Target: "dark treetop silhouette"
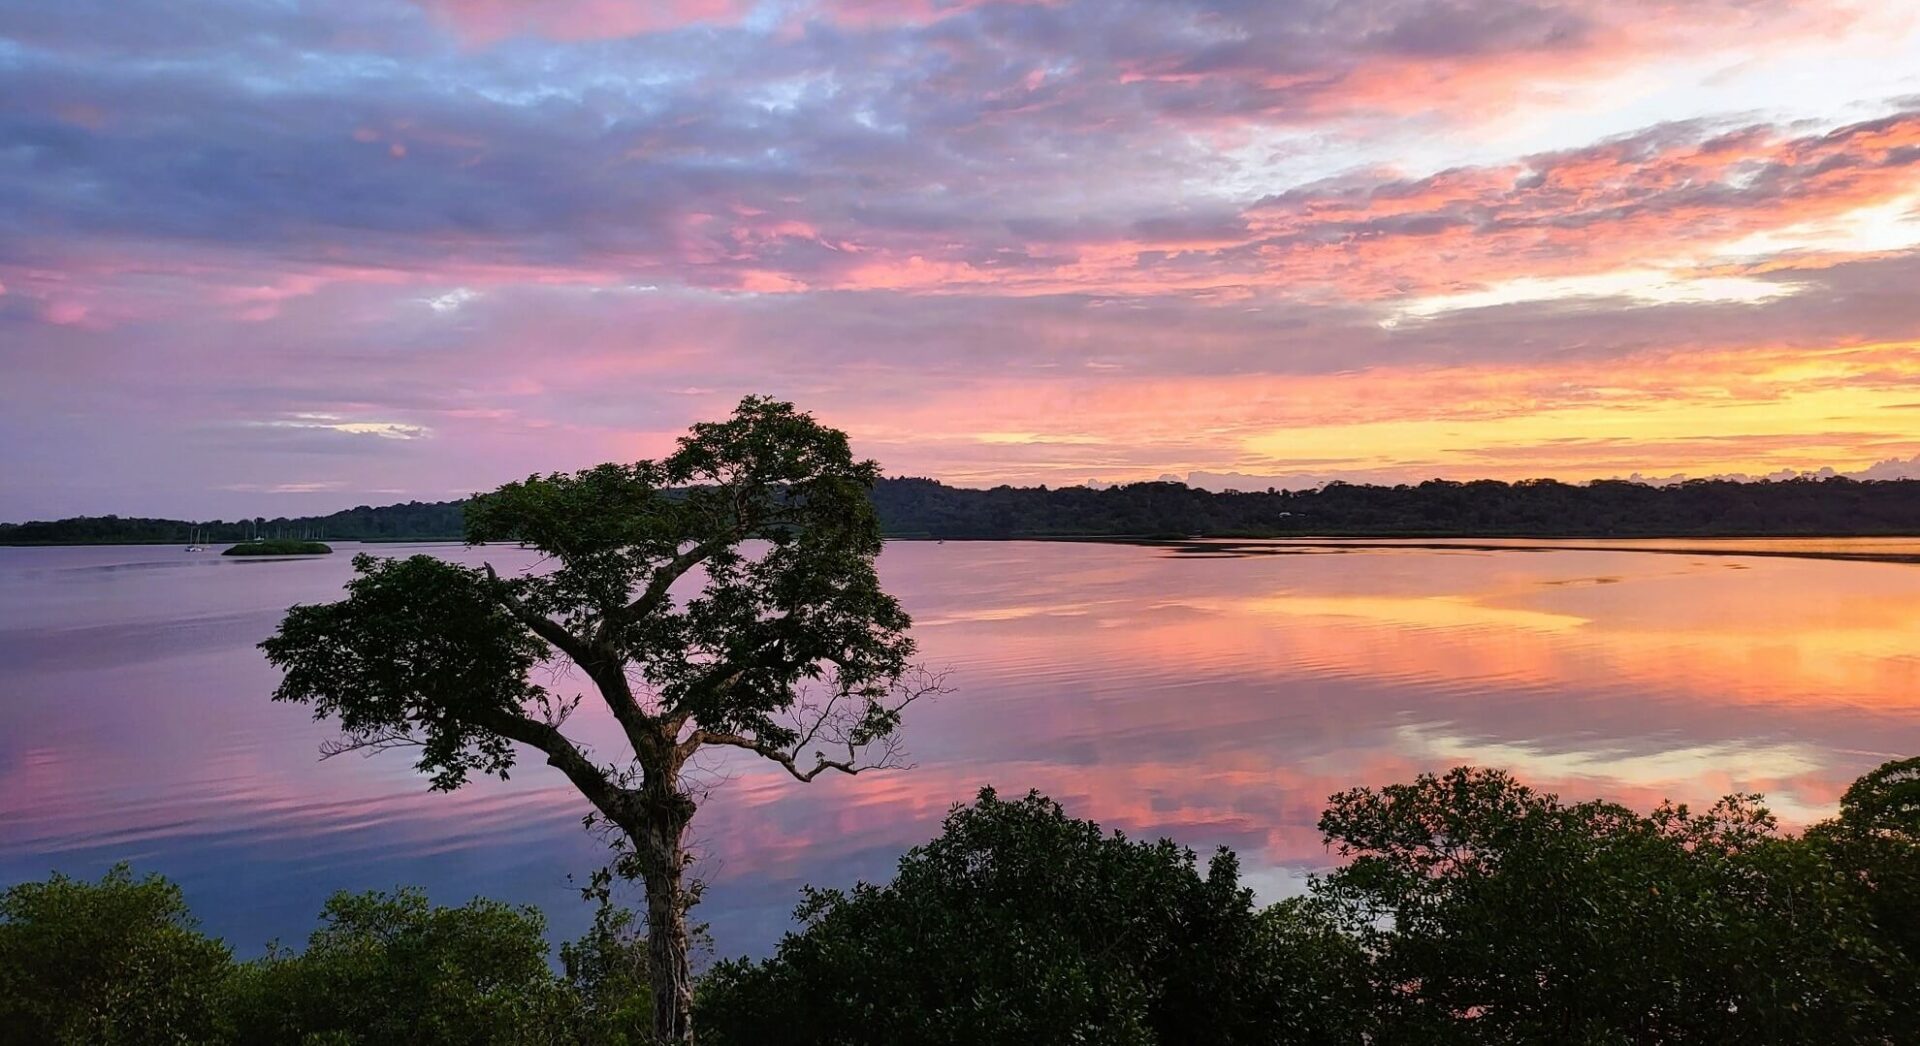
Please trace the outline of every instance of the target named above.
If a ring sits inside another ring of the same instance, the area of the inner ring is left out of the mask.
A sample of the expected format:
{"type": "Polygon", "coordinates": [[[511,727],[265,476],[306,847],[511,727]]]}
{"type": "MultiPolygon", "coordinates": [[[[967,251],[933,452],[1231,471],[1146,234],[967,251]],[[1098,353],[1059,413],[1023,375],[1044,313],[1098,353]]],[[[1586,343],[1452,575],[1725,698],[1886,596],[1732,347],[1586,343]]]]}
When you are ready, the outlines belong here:
{"type": "MultiPolygon", "coordinates": [[[[1859,481],[1837,478],[1749,482],[1705,479],[1663,486],[1616,480],[1577,484],[1547,479],[1512,482],[1439,480],[1390,486],[1331,483],[1317,489],[1214,493],[1175,482],[1142,482],[1102,489],[997,486],[986,490],[953,487],[925,478],[880,478],[871,493],[885,534],[902,537],[979,538],[1086,536],[1164,537],[1341,536],[1595,537],[1920,535],[1920,480],[1859,481]]],[[[236,522],[99,517],[0,525],[0,545],[185,542],[196,529],[210,541],[242,541],[255,534],[319,532],[330,539],[393,540],[445,539],[462,531],[463,502],[413,503],[376,507],[362,506],[324,516],[236,522]]]]}
{"type": "Polygon", "coordinates": [[[879,474],[874,462],[853,460],[846,437],[785,403],[750,396],[726,422],[698,424],[667,458],[513,482],[468,504],[468,541],[518,541],[546,553],[554,567],[544,574],[506,578],[424,556],[392,561],[357,556],[346,600],[294,608],[263,649],[286,674],[274,698],[307,703],[345,732],[336,749],[410,745],[436,789],[456,789],[475,771],[507,776],[518,742],[544,754],[594,806],[588,822],[612,826],[616,872],[644,880],[652,964],[655,1034],[670,1042],[692,1038],[686,914],[699,889],[686,881],[686,833],[697,804],[682,779],[689,757],[706,745],[740,748],[773,761],[804,783],[829,770],[847,772],[898,765],[897,731],[903,707],[935,686],[910,668],[909,617],[880,587],[873,565],[882,540],[868,492],[879,474]],[[572,665],[585,675],[622,729],[628,750],[610,764],[571,741],[560,729],[578,701],[529,681],[540,664],[572,665]],[[683,579],[699,588],[682,599],[672,590],[683,579]]]}

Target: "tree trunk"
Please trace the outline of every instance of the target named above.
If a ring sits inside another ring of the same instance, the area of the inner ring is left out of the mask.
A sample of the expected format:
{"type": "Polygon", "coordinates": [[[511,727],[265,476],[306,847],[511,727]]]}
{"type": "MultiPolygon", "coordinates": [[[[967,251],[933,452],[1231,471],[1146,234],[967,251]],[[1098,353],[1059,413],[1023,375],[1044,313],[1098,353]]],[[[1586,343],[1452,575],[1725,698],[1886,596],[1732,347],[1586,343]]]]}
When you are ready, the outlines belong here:
{"type": "Polygon", "coordinates": [[[660,1042],[677,1044],[693,1042],[692,1010],[693,994],[689,955],[690,945],[686,915],[692,901],[685,883],[685,870],[690,859],[684,848],[684,836],[695,807],[691,799],[670,786],[647,789],[643,802],[646,818],[633,835],[645,886],[651,983],[653,998],[654,1034],[660,1042]]]}

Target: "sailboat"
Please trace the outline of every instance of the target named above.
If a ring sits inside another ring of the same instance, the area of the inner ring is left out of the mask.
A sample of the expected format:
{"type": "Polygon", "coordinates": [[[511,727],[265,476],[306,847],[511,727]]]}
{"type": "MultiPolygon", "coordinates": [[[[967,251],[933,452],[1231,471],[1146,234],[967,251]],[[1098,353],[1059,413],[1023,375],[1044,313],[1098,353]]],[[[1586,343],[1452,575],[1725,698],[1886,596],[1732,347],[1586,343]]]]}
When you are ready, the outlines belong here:
{"type": "Polygon", "coordinates": [[[189,544],[184,550],[188,552],[201,552],[206,550],[199,542],[200,534],[200,528],[195,527],[190,530],[190,539],[189,544]]]}

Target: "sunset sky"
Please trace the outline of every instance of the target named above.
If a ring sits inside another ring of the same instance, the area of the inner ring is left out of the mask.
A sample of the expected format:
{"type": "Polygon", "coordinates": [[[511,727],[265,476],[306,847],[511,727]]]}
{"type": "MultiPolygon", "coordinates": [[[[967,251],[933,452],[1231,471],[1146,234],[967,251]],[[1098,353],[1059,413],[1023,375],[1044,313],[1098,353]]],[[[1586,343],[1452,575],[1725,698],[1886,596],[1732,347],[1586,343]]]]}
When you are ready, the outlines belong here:
{"type": "Polygon", "coordinates": [[[751,391],[788,397],[851,435],[889,471],[972,485],[1180,478],[1211,486],[1491,477],[1757,474],[1826,468],[1869,476],[1920,475],[1920,7],[1909,0],[863,0],[0,0],[0,520],[102,512],[233,517],[458,496],[530,473],[652,455],[751,391]]]}

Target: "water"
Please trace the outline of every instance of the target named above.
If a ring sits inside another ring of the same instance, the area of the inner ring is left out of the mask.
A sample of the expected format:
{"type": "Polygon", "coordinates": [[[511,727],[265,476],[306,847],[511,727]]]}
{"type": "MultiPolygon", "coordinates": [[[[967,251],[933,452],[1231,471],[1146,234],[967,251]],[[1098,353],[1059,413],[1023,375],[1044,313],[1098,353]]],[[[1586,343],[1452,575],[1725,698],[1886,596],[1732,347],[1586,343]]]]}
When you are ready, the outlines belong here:
{"type": "MultiPolygon", "coordinates": [[[[1138,835],[1170,835],[1199,850],[1230,844],[1263,897],[1282,896],[1331,860],[1313,826],[1328,793],[1467,763],[1504,766],[1543,788],[1649,806],[1663,798],[1704,802],[1730,791],[1762,791],[1789,823],[1825,817],[1850,779],[1886,759],[1920,752],[1920,566],[1904,563],[1641,551],[1325,545],[1226,555],[1094,543],[892,543],[881,559],[882,578],[914,615],[925,660],[949,671],[954,692],[909,719],[910,771],[798,783],[747,758],[706,758],[702,775],[712,794],[694,824],[708,896],[699,909],[724,954],[764,953],[787,927],[798,886],[885,878],[902,849],[931,837],[945,809],[989,783],[1008,793],[1038,787],[1082,815],[1138,835]]],[[[118,859],[178,879],[207,928],[252,955],[270,939],[302,941],[328,892],[422,884],[442,903],[486,895],[543,906],[560,934],[577,933],[589,915],[567,878],[598,866],[605,852],[578,824],[586,805],[538,760],[452,795],[429,793],[404,752],[317,760],[327,726],[266,698],[277,678],[254,649],[290,603],[334,599],[350,568],[343,554],[298,561],[239,561],[167,547],[0,549],[0,885],[62,871],[90,877],[118,859]]],[[[520,570],[532,556],[516,549],[431,546],[436,555],[520,570]]],[[[568,731],[609,746],[608,719],[584,711],[568,731]]],[[[1802,542],[1731,551],[1820,551],[1802,542]]]]}

